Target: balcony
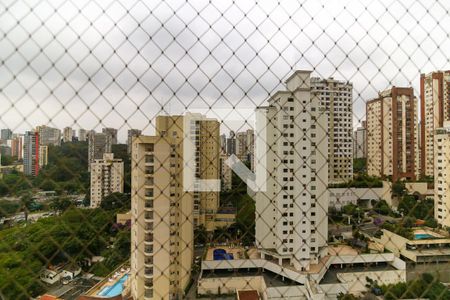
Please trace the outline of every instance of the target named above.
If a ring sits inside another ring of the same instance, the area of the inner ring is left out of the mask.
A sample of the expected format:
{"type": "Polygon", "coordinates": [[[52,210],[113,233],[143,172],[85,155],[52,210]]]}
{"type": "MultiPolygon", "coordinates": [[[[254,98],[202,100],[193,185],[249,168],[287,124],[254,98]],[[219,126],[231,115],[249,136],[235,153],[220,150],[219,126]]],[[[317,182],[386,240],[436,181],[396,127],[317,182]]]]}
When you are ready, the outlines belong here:
{"type": "Polygon", "coordinates": [[[148,254],[152,254],[153,252],[153,246],[145,246],[144,248],[144,252],[148,254]]]}
{"type": "Polygon", "coordinates": [[[153,268],[151,267],[145,267],[144,272],[144,277],[149,278],[149,277],[152,278],[153,276],[153,268]]]}

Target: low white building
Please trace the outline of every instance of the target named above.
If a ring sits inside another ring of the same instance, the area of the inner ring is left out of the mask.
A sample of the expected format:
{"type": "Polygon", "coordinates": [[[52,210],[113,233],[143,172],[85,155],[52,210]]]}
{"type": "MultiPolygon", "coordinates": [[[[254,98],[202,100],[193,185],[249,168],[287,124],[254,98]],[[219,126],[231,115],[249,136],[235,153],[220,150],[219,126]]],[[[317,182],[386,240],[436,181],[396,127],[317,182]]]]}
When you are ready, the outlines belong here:
{"type": "Polygon", "coordinates": [[[124,162],[120,159],[115,159],[113,153],[103,153],[103,159],[96,159],[91,165],[91,173],[90,196],[90,208],[98,208],[103,198],[115,192],[123,193],[124,183],[124,162]]]}

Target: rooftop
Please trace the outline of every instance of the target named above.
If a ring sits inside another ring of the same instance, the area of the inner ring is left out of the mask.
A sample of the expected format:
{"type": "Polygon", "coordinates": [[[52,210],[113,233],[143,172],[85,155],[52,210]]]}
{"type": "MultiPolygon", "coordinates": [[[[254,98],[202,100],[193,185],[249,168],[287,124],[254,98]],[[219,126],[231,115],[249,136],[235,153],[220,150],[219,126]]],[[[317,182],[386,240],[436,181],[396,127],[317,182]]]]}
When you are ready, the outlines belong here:
{"type": "Polygon", "coordinates": [[[240,300],[259,300],[260,298],[258,292],[255,290],[240,290],[242,291],[237,291],[237,299],[240,300]]]}

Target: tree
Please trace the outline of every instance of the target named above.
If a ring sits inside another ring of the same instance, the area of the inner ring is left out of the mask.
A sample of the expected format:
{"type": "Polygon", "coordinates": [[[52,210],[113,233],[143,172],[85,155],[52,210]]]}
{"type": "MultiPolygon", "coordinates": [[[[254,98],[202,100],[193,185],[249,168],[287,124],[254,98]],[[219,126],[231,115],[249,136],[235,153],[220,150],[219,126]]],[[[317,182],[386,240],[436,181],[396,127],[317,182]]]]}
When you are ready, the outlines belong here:
{"type": "Polygon", "coordinates": [[[405,183],[400,181],[396,181],[398,182],[393,183],[392,188],[392,196],[401,197],[405,195],[406,191],[405,183]]]}
{"type": "Polygon", "coordinates": [[[52,199],[50,203],[50,208],[52,208],[55,212],[59,211],[62,212],[66,211],[72,204],[72,202],[69,198],[65,197],[56,197],[52,199]]]}
{"type": "Polygon", "coordinates": [[[24,213],[25,218],[25,222],[29,221],[28,220],[28,215],[30,210],[33,203],[33,201],[30,193],[26,193],[20,198],[21,208],[21,209],[24,213]]]}
{"type": "Polygon", "coordinates": [[[4,196],[8,194],[9,193],[9,189],[7,185],[1,180],[0,181],[0,196],[4,196]]]}
{"type": "Polygon", "coordinates": [[[126,209],[130,209],[131,207],[131,202],[130,198],[127,194],[115,192],[103,198],[101,202],[100,207],[105,210],[112,210],[119,209],[121,210],[126,209]]]}
{"type": "Polygon", "coordinates": [[[15,161],[14,157],[6,155],[2,155],[0,161],[2,166],[6,166],[13,165],[11,164],[15,161]]]}

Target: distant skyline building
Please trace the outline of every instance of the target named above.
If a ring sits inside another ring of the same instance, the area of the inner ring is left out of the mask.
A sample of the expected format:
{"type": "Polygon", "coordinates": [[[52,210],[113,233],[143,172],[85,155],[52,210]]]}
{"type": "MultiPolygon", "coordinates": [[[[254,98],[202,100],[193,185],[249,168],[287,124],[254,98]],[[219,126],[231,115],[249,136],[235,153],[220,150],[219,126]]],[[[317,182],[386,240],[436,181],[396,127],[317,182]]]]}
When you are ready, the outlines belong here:
{"type": "Polygon", "coordinates": [[[328,153],[329,165],[328,169],[329,173],[328,180],[330,184],[347,182],[353,180],[353,144],[352,140],[353,128],[353,83],[346,81],[338,81],[333,78],[323,79],[316,77],[311,77],[311,90],[320,100],[320,105],[327,115],[329,138],[328,153]]]}
{"type": "Polygon", "coordinates": [[[88,149],[88,153],[89,171],[90,169],[90,164],[94,162],[97,159],[103,159],[103,154],[112,152],[112,138],[110,134],[90,132],[88,141],[89,141],[88,149]]]}
{"type": "Polygon", "coordinates": [[[220,137],[220,141],[221,151],[226,153],[227,150],[226,145],[227,139],[225,134],[221,134],[220,137]]]}
{"type": "Polygon", "coordinates": [[[87,140],[87,133],[88,133],[86,129],[81,129],[83,128],[79,129],[78,134],[78,141],[82,142],[86,142],[87,140]]]}
{"type": "Polygon", "coordinates": [[[39,172],[39,149],[40,145],[39,140],[39,133],[32,131],[26,131],[24,137],[24,153],[23,157],[24,169],[24,174],[31,176],[37,176],[39,172]]]}
{"type": "Polygon", "coordinates": [[[135,137],[136,137],[142,134],[142,131],[138,129],[129,129],[127,133],[127,151],[130,155],[131,151],[132,145],[132,138],[135,137]]]}
{"type": "Polygon", "coordinates": [[[53,145],[56,146],[60,146],[61,144],[61,130],[59,129],[50,127],[45,125],[40,125],[42,126],[37,126],[35,131],[38,132],[40,145],[45,146],[53,145]]]}
{"type": "Polygon", "coordinates": [[[8,129],[1,129],[0,138],[3,142],[4,141],[11,139],[13,134],[12,130],[7,128],[8,129]]]}
{"type": "Polygon", "coordinates": [[[435,143],[434,136],[436,129],[444,127],[444,122],[450,120],[450,71],[436,71],[426,74],[421,74],[420,79],[420,100],[421,122],[421,144],[420,148],[421,152],[420,156],[421,160],[420,164],[421,174],[423,175],[432,177],[434,174],[434,147],[435,143]]]}
{"type": "Polygon", "coordinates": [[[104,153],[102,159],[97,159],[91,164],[90,195],[90,208],[99,208],[104,197],[116,192],[123,193],[124,185],[124,164],[122,159],[114,158],[114,153],[104,153]]]}
{"type": "Polygon", "coordinates": [[[367,157],[366,144],[366,125],[364,120],[362,126],[357,128],[354,132],[353,137],[353,152],[354,158],[358,159],[365,158],[367,157]]]}
{"type": "Polygon", "coordinates": [[[11,140],[11,155],[19,160],[23,159],[23,153],[24,137],[23,135],[15,134],[14,134],[11,140]]]}
{"type": "Polygon", "coordinates": [[[366,103],[367,141],[367,170],[369,176],[386,177],[391,177],[393,182],[402,179],[414,180],[417,175],[417,171],[415,163],[418,151],[416,130],[417,126],[417,101],[412,88],[398,87],[392,87],[392,88],[379,93],[378,98],[371,100],[366,103]]]}
{"type": "Polygon", "coordinates": [[[70,127],[65,127],[63,130],[63,142],[65,143],[74,141],[73,140],[75,135],[75,131],[70,127]]]}
{"type": "Polygon", "coordinates": [[[118,134],[118,130],[114,128],[103,128],[101,133],[108,134],[111,136],[111,141],[112,145],[118,144],[118,140],[117,136],[118,134]]]}
{"type": "Polygon", "coordinates": [[[264,122],[256,124],[256,132],[268,144],[263,156],[260,152],[255,159],[260,160],[255,169],[255,174],[266,174],[265,189],[256,193],[256,246],[262,255],[262,259],[276,260],[279,265],[287,264],[299,271],[308,271],[311,264],[319,264],[320,259],[327,255],[328,219],[328,174],[327,153],[328,142],[327,133],[327,116],[321,107],[319,96],[313,92],[310,82],[310,71],[296,71],[286,80],[286,90],[277,92],[268,99],[268,106],[257,107],[258,113],[265,114],[264,122]]]}
{"type": "Polygon", "coordinates": [[[435,166],[434,175],[434,217],[441,226],[450,227],[450,192],[449,188],[450,178],[450,121],[444,121],[443,127],[436,129],[434,136],[435,143],[434,152],[434,168],[435,166]]]}
{"type": "Polygon", "coordinates": [[[38,161],[39,169],[40,169],[48,164],[48,146],[39,146],[39,150],[38,161]]]}
{"type": "Polygon", "coordinates": [[[228,159],[228,155],[227,154],[222,152],[220,155],[220,173],[221,187],[221,191],[225,191],[224,192],[233,190],[232,189],[232,171],[230,167],[226,164],[226,160],[228,159]]]}
{"type": "Polygon", "coordinates": [[[228,137],[226,140],[226,153],[229,155],[236,154],[236,138],[235,133],[234,131],[230,131],[229,139],[228,137]]]}

